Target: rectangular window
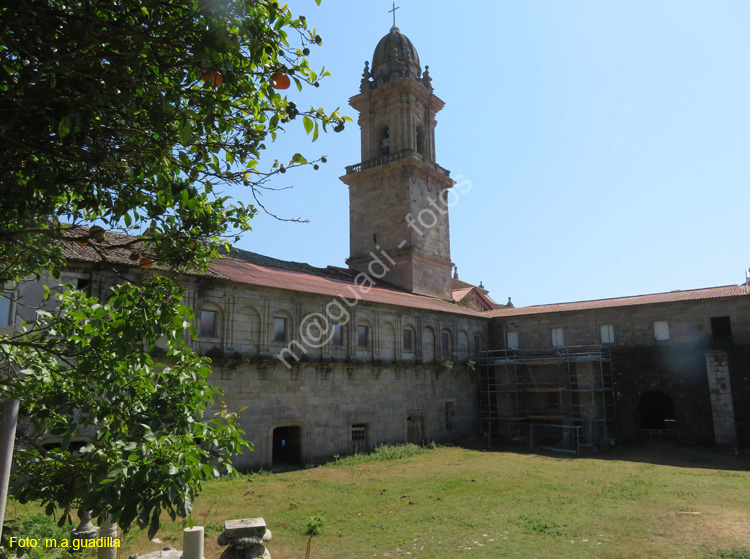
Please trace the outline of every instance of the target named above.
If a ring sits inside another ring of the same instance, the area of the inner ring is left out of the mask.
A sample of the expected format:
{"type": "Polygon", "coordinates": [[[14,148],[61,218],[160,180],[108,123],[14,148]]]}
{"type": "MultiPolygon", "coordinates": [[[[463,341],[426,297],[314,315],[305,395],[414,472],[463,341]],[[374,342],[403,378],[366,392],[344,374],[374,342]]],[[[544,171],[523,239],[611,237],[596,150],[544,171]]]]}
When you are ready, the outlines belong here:
{"type": "Polygon", "coordinates": [[[333,324],[333,331],[332,342],[333,346],[343,346],[343,332],[341,324],[333,324]]]}
{"type": "Polygon", "coordinates": [[[363,324],[358,327],[358,347],[364,349],[369,348],[369,328],[363,324]]]}
{"type": "Polygon", "coordinates": [[[553,347],[560,347],[565,345],[564,336],[564,332],[563,328],[553,328],[551,332],[552,334],[552,343],[553,347]]]}
{"type": "Polygon", "coordinates": [[[732,334],[730,317],[726,316],[720,317],[711,317],[711,326],[713,338],[716,341],[731,341],[732,337],[732,334]]]}
{"type": "Polygon", "coordinates": [[[217,338],[216,319],[216,311],[202,310],[200,312],[200,338],[217,338]]]}
{"type": "Polygon", "coordinates": [[[413,352],[413,342],[412,331],[406,328],[403,332],[403,350],[406,352],[413,352]]]}
{"type": "Polygon", "coordinates": [[[654,333],[656,341],[662,341],[670,339],[669,325],[667,321],[654,321],[654,333]]]}
{"type": "Polygon", "coordinates": [[[11,293],[0,293],[0,327],[5,327],[12,326],[11,309],[11,293]]]}
{"type": "Polygon", "coordinates": [[[519,337],[517,331],[508,331],[506,336],[507,340],[507,349],[515,349],[519,348],[519,337]]]}
{"type": "Polygon", "coordinates": [[[610,344],[614,343],[614,329],[612,324],[605,324],[600,326],[600,335],[602,344],[610,344]]]}
{"type": "Polygon", "coordinates": [[[273,324],[274,328],[273,335],[273,343],[285,343],[287,339],[286,331],[286,327],[287,319],[285,318],[276,317],[273,324]]]}

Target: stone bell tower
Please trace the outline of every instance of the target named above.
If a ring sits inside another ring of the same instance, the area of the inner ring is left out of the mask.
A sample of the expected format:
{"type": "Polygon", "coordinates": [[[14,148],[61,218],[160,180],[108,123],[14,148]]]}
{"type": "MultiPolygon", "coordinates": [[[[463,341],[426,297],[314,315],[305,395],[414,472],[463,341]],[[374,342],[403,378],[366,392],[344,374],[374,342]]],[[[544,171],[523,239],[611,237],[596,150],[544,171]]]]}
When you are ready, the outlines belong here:
{"type": "Polygon", "coordinates": [[[388,268],[382,280],[411,292],[452,300],[448,205],[451,201],[447,193],[454,183],[447,170],[435,163],[435,115],[445,105],[433,92],[428,67],[422,72],[417,52],[411,41],[394,25],[388,34],[380,40],[374,52],[371,69],[366,61],[359,94],[350,99],[350,105],[359,112],[358,122],[361,129],[361,163],[347,167],[341,180],[350,187],[350,255],[347,262],[350,268],[371,274],[374,268],[370,266],[376,257],[388,268]]]}

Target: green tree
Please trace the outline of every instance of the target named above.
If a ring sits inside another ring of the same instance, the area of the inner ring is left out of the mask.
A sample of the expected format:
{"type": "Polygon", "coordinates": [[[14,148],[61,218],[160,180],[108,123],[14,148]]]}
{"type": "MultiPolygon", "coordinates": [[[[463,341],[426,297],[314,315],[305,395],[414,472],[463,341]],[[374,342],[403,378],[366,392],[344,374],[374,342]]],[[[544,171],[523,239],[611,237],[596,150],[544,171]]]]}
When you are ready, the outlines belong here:
{"type": "Polygon", "coordinates": [[[0,6],[0,285],[60,275],[66,242],[87,245],[103,267],[124,274],[123,251],[136,263],[143,257],[157,266],[141,283],[122,282],[105,301],[96,301],[71,288],[49,292],[36,317],[20,334],[1,337],[0,399],[21,398],[23,412],[37,434],[52,434],[62,439],[58,449],[43,449],[28,432],[19,439],[18,462],[24,481],[17,494],[22,499],[42,499],[50,514],[61,508],[63,521],[78,506],[112,516],[126,531],[134,520],[156,531],[162,509],[173,515],[190,515],[190,504],[203,479],[220,474],[217,466],[231,470],[229,457],[246,445],[233,412],[206,419],[204,413],[219,391],[208,384],[209,363],[191,350],[182,335],[192,322],[192,310],[183,306],[178,274],[190,268],[204,268],[222,245],[248,229],[256,208],[216,193],[228,184],[243,185],[254,198],[269,178],[292,167],[322,163],[295,152],[286,163],[260,164],[260,155],[281,129],[297,120],[314,140],[322,127],[342,131],[346,117],[313,107],[303,111],[276,89],[288,78],[299,89],[318,85],[326,70],[313,71],[306,61],[311,49],[322,42],[315,29],[274,0],[70,0],[29,0],[0,6]],[[74,453],[69,441],[93,425],[100,426],[93,441],[74,453]],[[166,359],[156,363],[150,355],[159,339],[166,340],[166,359]]]}

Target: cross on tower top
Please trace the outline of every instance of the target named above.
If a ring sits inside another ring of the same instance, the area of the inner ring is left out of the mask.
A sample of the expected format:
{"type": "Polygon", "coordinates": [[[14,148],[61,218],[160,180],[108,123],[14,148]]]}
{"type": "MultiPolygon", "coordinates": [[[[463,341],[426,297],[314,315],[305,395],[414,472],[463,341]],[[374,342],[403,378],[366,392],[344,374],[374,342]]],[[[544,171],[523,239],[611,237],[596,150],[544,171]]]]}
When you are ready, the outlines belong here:
{"type": "Polygon", "coordinates": [[[401,8],[395,6],[395,2],[393,2],[393,9],[388,11],[388,12],[393,14],[393,26],[396,27],[396,10],[401,8]]]}

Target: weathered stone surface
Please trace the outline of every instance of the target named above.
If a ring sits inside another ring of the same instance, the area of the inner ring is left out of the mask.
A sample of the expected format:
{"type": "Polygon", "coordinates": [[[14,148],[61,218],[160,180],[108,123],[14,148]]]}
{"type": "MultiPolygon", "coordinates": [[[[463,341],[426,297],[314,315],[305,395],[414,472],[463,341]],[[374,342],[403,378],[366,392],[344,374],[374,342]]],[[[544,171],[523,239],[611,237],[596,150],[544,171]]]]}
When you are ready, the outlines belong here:
{"type": "Polygon", "coordinates": [[[270,553],[267,549],[260,555],[255,556],[249,555],[247,550],[241,550],[233,547],[228,547],[219,558],[221,559],[271,559],[270,553]]]}
{"type": "Polygon", "coordinates": [[[264,518],[249,518],[247,519],[226,520],[224,526],[224,534],[229,541],[235,538],[242,538],[252,536],[262,538],[267,530],[264,518]]]}
{"type": "Polygon", "coordinates": [[[263,539],[256,537],[243,537],[239,538],[233,538],[229,540],[229,546],[239,549],[249,549],[255,546],[263,546],[263,539]]]}

